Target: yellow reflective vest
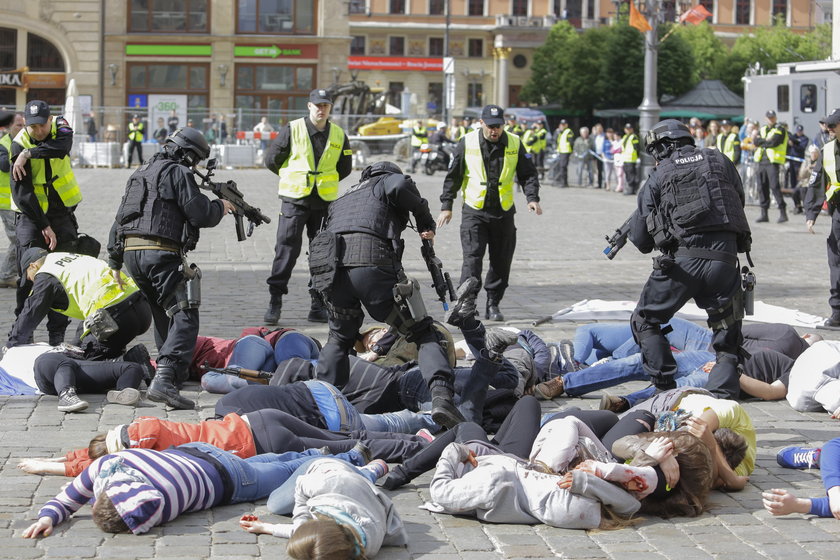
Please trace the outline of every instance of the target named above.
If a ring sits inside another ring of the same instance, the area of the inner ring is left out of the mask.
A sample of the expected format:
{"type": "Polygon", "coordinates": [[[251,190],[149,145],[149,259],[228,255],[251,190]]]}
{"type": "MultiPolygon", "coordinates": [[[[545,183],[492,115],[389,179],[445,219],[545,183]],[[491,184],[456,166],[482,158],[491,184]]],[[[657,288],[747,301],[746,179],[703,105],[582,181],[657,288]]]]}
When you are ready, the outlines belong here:
{"type": "Polygon", "coordinates": [[[772,147],[757,147],[754,154],[754,160],[759,163],[762,159],[765,151],[770,162],[776,164],[784,164],[788,143],[788,135],[786,130],[780,126],[774,126],[764,125],[760,130],[759,134],[761,138],[766,140],[775,135],[785,135],[782,141],[778,146],[772,147]]]}
{"type": "MultiPolygon", "coordinates": [[[[483,133],[480,129],[469,133],[464,138],[465,146],[464,153],[465,171],[461,187],[465,202],[469,206],[477,210],[483,209],[487,188],[487,175],[480,146],[479,135],[483,133]]],[[[506,211],[513,207],[514,180],[521,140],[517,135],[505,131],[507,141],[501,174],[498,180],[498,190],[502,209],[506,211]]]]}
{"type": "Polygon", "coordinates": [[[572,141],[573,131],[569,128],[567,128],[559,134],[557,141],[557,152],[564,154],[570,154],[573,150],[572,141]]]}
{"type": "Polygon", "coordinates": [[[114,305],[122,301],[139,290],[134,281],[122,272],[123,288],[119,286],[113,277],[110,269],[104,261],[85,255],[58,252],[48,254],[43,265],[36,274],[49,274],[58,279],[68,296],[69,304],[66,310],[54,309],[54,310],[69,317],[82,320],[92,315],[96,310],[114,305]]]}
{"type": "Polygon", "coordinates": [[[131,121],[128,125],[129,132],[128,137],[129,140],[135,142],[142,142],[144,139],[144,123],[141,122],[136,124],[131,121]]]}
{"type": "Polygon", "coordinates": [[[625,163],[634,163],[639,161],[639,155],[636,147],[637,145],[633,140],[639,138],[634,134],[626,134],[621,138],[622,154],[622,161],[625,163]]]}
{"type": "MultiPolygon", "coordinates": [[[[0,171],[0,210],[7,210],[11,209],[10,173],[0,171]]],[[[0,145],[7,151],[10,165],[11,165],[11,148],[12,140],[11,135],[7,134],[0,139],[0,145]]]]}
{"type": "Polygon", "coordinates": [[[729,159],[734,162],[735,154],[735,147],[740,141],[736,133],[731,132],[729,133],[723,133],[719,134],[716,140],[716,148],[720,151],[729,159]]]}
{"type": "Polygon", "coordinates": [[[534,132],[537,138],[537,141],[532,148],[533,153],[541,153],[546,148],[547,144],[547,132],[544,127],[534,132]]]}
{"type": "Polygon", "coordinates": [[[823,170],[828,180],[828,185],[826,191],[826,200],[831,200],[834,195],[840,190],[840,182],[838,180],[836,154],[835,153],[837,141],[838,140],[834,139],[823,146],[822,162],[823,170]]]}
{"type": "Polygon", "coordinates": [[[291,143],[289,156],[278,171],[279,179],[279,195],[297,199],[309,196],[314,185],[319,197],[326,201],[334,201],[338,196],[339,178],[337,164],[342,152],[345,136],[344,130],[334,123],[330,123],[329,138],[319,161],[315,165],[314,154],[305,119],[301,118],[290,123],[291,143]]]}
{"type": "Polygon", "coordinates": [[[422,126],[416,126],[412,128],[411,146],[415,147],[419,147],[423,144],[428,143],[428,132],[426,127],[422,126]]]}
{"type": "Polygon", "coordinates": [[[527,153],[531,153],[535,152],[535,147],[538,142],[536,135],[534,131],[530,129],[526,130],[522,136],[522,142],[525,147],[527,153]]]}
{"type": "MultiPolygon", "coordinates": [[[[65,206],[69,208],[78,205],[82,200],[82,196],[71,166],[69,156],[61,158],[50,158],[49,161],[52,177],[47,178],[45,160],[41,158],[33,158],[29,160],[32,173],[32,182],[35,194],[42,211],[46,212],[48,208],[48,198],[47,187],[50,183],[61,199],[65,206]]],[[[32,149],[37,147],[29,135],[28,131],[24,127],[13,141],[25,149],[32,149]]],[[[56,137],[56,123],[53,119],[50,137],[56,137]]],[[[17,212],[21,211],[12,198],[11,203],[11,209],[17,212]]]]}

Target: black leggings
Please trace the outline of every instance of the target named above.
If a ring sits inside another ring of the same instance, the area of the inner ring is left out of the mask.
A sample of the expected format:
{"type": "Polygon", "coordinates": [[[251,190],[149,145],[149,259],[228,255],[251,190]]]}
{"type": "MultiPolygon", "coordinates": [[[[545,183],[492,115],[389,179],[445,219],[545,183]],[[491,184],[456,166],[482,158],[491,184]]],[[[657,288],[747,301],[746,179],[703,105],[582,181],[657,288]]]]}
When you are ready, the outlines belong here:
{"type": "Polygon", "coordinates": [[[400,462],[424,449],[429,444],[419,436],[398,433],[366,431],[362,430],[351,432],[333,432],[313,426],[285,412],[275,409],[264,409],[245,414],[252,430],[257,454],[268,453],[280,453],[288,451],[302,451],[306,449],[326,447],[334,454],[349,451],[361,440],[371,452],[371,457],[389,462],[400,462]]]}
{"type": "Polygon", "coordinates": [[[73,387],[80,393],[104,393],[111,389],[139,388],[144,375],[141,364],[129,362],[118,362],[86,361],[73,359],[59,352],[51,352],[39,356],[34,363],[35,380],[38,387],[44,394],[57,395],[67,387],[73,387]]]}
{"type": "Polygon", "coordinates": [[[477,424],[470,422],[462,423],[437,437],[433,442],[420,452],[406,460],[403,465],[409,481],[435,467],[445,447],[453,442],[488,441],[508,453],[524,458],[529,456],[533,443],[540,428],[539,424],[541,407],[537,399],[531,396],[525,396],[516,403],[493,438],[489,439],[483,428],[477,424]]]}
{"type": "Polygon", "coordinates": [[[576,407],[569,407],[552,416],[549,421],[570,416],[577,418],[589,427],[607,449],[611,451],[613,443],[622,437],[652,431],[656,418],[652,413],[642,410],[632,411],[621,418],[613,412],[605,410],[582,410],[576,407]]]}

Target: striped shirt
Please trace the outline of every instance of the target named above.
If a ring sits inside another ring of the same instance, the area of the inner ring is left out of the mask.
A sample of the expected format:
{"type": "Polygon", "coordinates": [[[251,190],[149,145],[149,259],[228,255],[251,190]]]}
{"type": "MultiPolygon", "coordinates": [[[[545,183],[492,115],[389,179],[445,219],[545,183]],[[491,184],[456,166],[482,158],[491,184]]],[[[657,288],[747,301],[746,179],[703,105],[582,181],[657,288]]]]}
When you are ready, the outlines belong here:
{"type": "Polygon", "coordinates": [[[109,492],[118,510],[134,534],[144,533],[152,527],[171,521],[183,513],[204,510],[219,504],[224,493],[222,479],[214,465],[173,448],[163,451],[144,449],[130,449],[98,458],[56,497],[45,504],[39,512],[39,517],[51,517],[54,526],[60,524],[94,497],[94,482],[100,476],[100,472],[110,460],[119,457],[127,467],[135,469],[145,476],[146,480],[119,484],[123,487],[116,490],[112,486],[109,492]]]}

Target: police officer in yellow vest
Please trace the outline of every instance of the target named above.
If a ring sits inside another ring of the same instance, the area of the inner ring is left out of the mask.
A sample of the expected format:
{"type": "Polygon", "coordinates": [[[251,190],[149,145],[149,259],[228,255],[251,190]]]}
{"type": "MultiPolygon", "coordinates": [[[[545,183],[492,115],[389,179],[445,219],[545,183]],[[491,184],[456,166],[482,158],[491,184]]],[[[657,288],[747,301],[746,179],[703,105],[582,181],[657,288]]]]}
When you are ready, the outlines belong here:
{"type": "Polygon", "coordinates": [[[505,124],[504,129],[506,131],[521,137],[524,134],[525,130],[522,125],[519,124],[514,116],[509,116],[507,120],[507,124],[505,124]]]}
{"type": "Polygon", "coordinates": [[[556,144],[556,150],[558,155],[555,169],[550,177],[556,181],[558,187],[563,188],[568,187],[568,167],[573,147],[573,133],[565,119],[562,119],[558,126],[556,144]]]}
{"type": "Polygon", "coordinates": [[[81,346],[85,352],[84,358],[90,360],[102,360],[114,358],[123,354],[128,343],[148,330],[151,323],[151,307],[132,279],[121,272],[122,285],[118,284],[106,262],[86,255],[58,252],[48,253],[45,249],[34,247],[24,253],[21,260],[25,275],[32,284],[32,292],[13,326],[6,346],[9,348],[27,343],[36,328],[50,310],[83,322],[84,330],[81,334],[81,346]]]}
{"type": "Polygon", "coordinates": [[[11,170],[11,147],[13,139],[24,127],[23,113],[13,114],[5,135],[0,138],[0,216],[9,244],[6,255],[0,266],[0,288],[16,288],[18,276],[17,239],[15,231],[15,212],[11,210],[10,174],[11,170]]]}
{"type": "Polygon", "coordinates": [[[487,302],[485,318],[494,321],[504,321],[499,305],[508,285],[511,264],[516,244],[516,230],[514,220],[514,179],[518,180],[525,194],[529,211],[541,216],[542,210],[539,203],[539,182],[536,168],[518,136],[502,130],[504,122],[502,107],[489,105],[482,108],[481,129],[468,133],[456,147],[440,198],[442,210],[437,219],[437,226],[442,227],[451,221],[453,203],[459,191],[463,193],[464,201],[460,231],[463,254],[461,284],[471,277],[480,279],[485,251],[489,253],[489,265],[485,283],[487,302]]]}
{"type": "Polygon", "coordinates": [[[833,327],[840,327],[840,210],[840,194],[840,145],[836,137],[837,128],[840,123],[840,107],[826,117],[824,123],[830,134],[830,141],[825,143],[812,173],[808,186],[805,202],[806,225],[810,233],[815,233],[813,228],[815,221],[821,212],[824,201],[828,200],[828,210],[831,217],[831,229],[827,241],[827,248],[830,277],[830,291],[829,304],[832,310],[831,316],[826,320],[825,325],[833,327]]]}
{"type": "Polygon", "coordinates": [[[427,144],[429,142],[428,135],[428,130],[421,120],[416,120],[412,128],[412,135],[410,140],[411,150],[411,171],[413,174],[416,170],[416,166],[419,161],[421,156],[420,149],[423,144],[427,144]]]}
{"type": "Polygon", "coordinates": [[[546,144],[546,132],[542,125],[542,121],[538,121],[525,131],[522,137],[522,142],[526,150],[532,157],[534,164],[541,176],[543,172],[543,161],[544,151],[546,144]]]}
{"type": "Polygon", "coordinates": [[[128,157],[126,167],[131,168],[134,153],[136,150],[140,166],[144,163],[142,151],[142,143],[144,140],[144,135],[145,125],[140,119],[140,115],[134,114],[131,121],[128,125],[128,157]]]}
{"type": "MultiPolygon", "coordinates": [[[[25,128],[19,132],[12,142],[12,165],[10,185],[12,196],[11,207],[16,213],[16,230],[19,257],[29,247],[39,247],[51,250],[74,251],[78,232],[78,228],[73,211],[83,198],[72,170],[69,157],[73,139],[73,131],[62,116],[51,116],[49,107],[44,101],[34,100],[27,103],[24,112],[25,128]]],[[[68,319],[56,313],[50,313],[47,325],[50,336],[49,342],[54,345],[62,342],[68,319]]],[[[16,314],[19,314],[31,288],[27,283],[18,288],[16,314]]]]}
{"type": "Polygon", "coordinates": [[[786,129],[778,123],[775,111],[769,109],[765,115],[768,123],[762,127],[753,141],[756,148],[754,154],[754,160],[759,163],[759,174],[760,216],[756,222],[769,222],[768,213],[770,202],[770,194],[771,190],[781,213],[776,223],[787,222],[786,204],[781,189],[779,178],[780,168],[785,162],[788,143],[788,134],[786,129]]]}
{"type": "Polygon", "coordinates": [[[716,139],[716,147],[721,152],[731,161],[737,166],[740,162],[741,156],[740,141],[737,129],[728,119],[721,122],[721,132],[716,139]]]}
{"type": "MultiPolygon", "coordinates": [[[[279,195],[282,202],[278,225],[274,259],[270,276],[267,280],[271,299],[264,317],[265,324],[274,325],[280,320],[283,294],[288,293],[288,282],[301,250],[304,227],[310,241],[320,230],[327,216],[329,204],[338,197],[339,181],[349,175],[352,170],[352,153],[346,133],[337,125],[329,121],[332,100],[325,89],[315,89],[310,93],[308,105],[309,115],[282,127],[266,151],[265,162],[268,169],[279,175],[279,195]]],[[[326,312],[318,298],[313,295],[308,320],[316,322],[327,322],[326,312]]]]}
{"type": "Polygon", "coordinates": [[[467,130],[466,128],[459,119],[453,117],[451,120],[451,124],[447,130],[447,137],[454,142],[458,141],[466,134],[467,130]]]}
{"type": "Polygon", "coordinates": [[[621,140],[622,154],[622,168],[625,174],[626,184],[624,192],[625,195],[634,195],[638,192],[640,183],[640,172],[639,168],[640,162],[639,154],[640,142],[638,135],[634,131],[634,126],[630,123],[626,123],[624,127],[624,135],[621,140]]]}

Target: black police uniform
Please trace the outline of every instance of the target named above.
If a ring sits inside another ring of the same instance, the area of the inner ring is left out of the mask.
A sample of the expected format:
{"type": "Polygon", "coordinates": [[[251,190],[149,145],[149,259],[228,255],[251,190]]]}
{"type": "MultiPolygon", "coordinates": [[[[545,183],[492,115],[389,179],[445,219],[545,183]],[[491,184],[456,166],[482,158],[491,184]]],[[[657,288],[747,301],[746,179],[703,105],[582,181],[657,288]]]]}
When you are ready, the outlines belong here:
{"type": "Polygon", "coordinates": [[[167,143],[163,151],[157,154],[131,175],[109,238],[109,266],[118,271],[124,263],[129,273],[151,304],[158,350],[158,376],[162,368],[167,368],[180,381],[186,380],[199,328],[199,308],[180,308],[177,295],[184,290],[185,275],[180,269],[185,263],[185,254],[194,247],[198,239],[198,228],[217,226],[226,212],[221,200],[211,200],[200,192],[192,171],[172,152],[173,144],[167,143]]]}
{"type": "MultiPolygon", "coordinates": [[[[503,133],[498,142],[493,143],[486,140],[479,130],[479,144],[484,162],[487,178],[487,187],[483,209],[477,210],[465,204],[462,208],[462,217],[460,232],[463,256],[461,283],[470,277],[481,279],[485,251],[489,252],[489,264],[484,284],[487,295],[487,307],[499,305],[508,286],[511,265],[516,246],[515,205],[506,211],[502,209],[498,188],[498,182],[504,163],[504,154],[507,143],[507,135],[503,133]]],[[[450,211],[461,187],[466,170],[465,155],[465,140],[461,139],[455,149],[450,167],[444,182],[443,191],[440,197],[442,211],[450,211]]],[[[516,172],[516,178],[526,197],[527,202],[539,202],[539,182],[537,169],[522,143],[520,143],[516,172]]]]}
{"type": "MultiPolygon", "coordinates": [[[[308,196],[297,199],[280,195],[281,207],[278,223],[274,258],[270,275],[267,282],[273,302],[288,293],[288,283],[297,259],[301,253],[303,232],[305,228],[309,242],[324,225],[330,203],[319,196],[314,188],[308,196]]],[[[291,153],[291,127],[287,125],[280,129],[276,137],[268,147],[265,156],[266,167],[276,175],[291,153]]],[[[305,120],[316,164],[320,159],[328,142],[331,123],[327,124],[323,131],[319,131],[307,116],[305,120]]],[[[348,176],[352,170],[352,154],[346,134],[336,169],[340,180],[348,176]]]]}
{"type": "MultiPolygon", "coordinates": [[[[10,175],[11,195],[20,212],[16,214],[16,229],[18,258],[30,247],[39,247],[49,250],[41,230],[49,226],[56,235],[57,243],[54,251],[69,252],[76,250],[76,242],[78,235],[78,224],[74,214],[75,207],[67,208],[55,189],[50,184],[47,188],[48,205],[46,213],[42,210],[36,197],[32,180],[31,159],[60,159],[69,155],[73,141],[73,131],[63,117],[55,116],[56,135],[39,142],[32,138],[37,147],[31,149],[30,161],[25,164],[26,175],[18,182],[10,175]]],[[[48,314],[47,327],[50,345],[63,343],[65,331],[70,322],[69,318],[51,310],[48,314]]],[[[32,288],[32,283],[25,279],[25,271],[21,271],[21,283],[16,293],[17,299],[15,315],[19,315],[32,288]]],[[[13,141],[11,148],[10,166],[24,148],[13,141]]]]}
{"type": "MultiPolygon", "coordinates": [[[[832,315],[826,322],[827,326],[840,327],[840,212],[838,208],[840,198],[835,194],[828,201],[828,209],[831,220],[831,227],[827,242],[827,252],[830,277],[830,291],[829,304],[832,310],[832,315]]],[[[835,173],[840,172],[840,143],[834,140],[825,144],[821,151],[821,156],[817,161],[811,175],[806,193],[805,206],[806,220],[815,221],[820,214],[826,197],[826,190],[829,186],[829,177],[824,168],[824,150],[829,149],[834,149],[835,173]]]]}
{"type": "Polygon", "coordinates": [[[787,221],[786,204],[781,188],[779,177],[780,168],[782,165],[771,161],[766,148],[773,148],[788,142],[788,135],[786,130],[779,122],[768,126],[767,136],[772,139],[768,140],[759,136],[754,139],[755,147],[765,148],[759,161],[759,203],[761,212],[760,221],[767,221],[770,204],[770,194],[772,194],[780,210],[779,222],[787,221]],[[776,129],[782,132],[770,135],[771,129],[776,129]]]}
{"type": "MultiPolygon", "coordinates": [[[[417,232],[434,231],[436,226],[425,200],[410,177],[390,170],[400,170],[394,165],[387,162],[372,166],[362,174],[362,182],[352,188],[331,204],[326,229],[315,241],[316,247],[321,240],[334,235],[337,263],[331,287],[324,293],[329,315],[330,332],[328,341],[321,350],[317,370],[317,377],[342,389],[349,380],[349,351],[354,345],[364,318],[362,304],[374,320],[387,323],[407,335],[408,340],[419,345],[418,359],[422,375],[433,390],[433,417],[439,424],[452,425],[463,420],[451,404],[454,376],[445,351],[429,316],[411,317],[397,307],[394,294],[395,286],[405,279],[401,261],[403,246],[400,233],[406,228],[410,213],[415,217],[417,232]],[[448,392],[451,409],[441,417],[434,397],[438,386],[448,392]],[[453,414],[459,418],[452,422],[453,414]]],[[[310,261],[314,284],[321,289],[314,263],[319,259],[317,249],[310,249],[310,261]]]]}
{"type": "Polygon", "coordinates": [[[748,250],[750,232],[743,209],[744,195],[739,174],[733,164],[717,150],[696,148],[690,145],[677,148],[669,158],[659,162],[640,193],[637,210],[631,218],[629,238],[644,254],[658,247],[664,254],[655,259],[654,269],[643,289],[631,319],[632,332],[641,349],[644,368],[658,388],[667,389],[675,386],[676,363],[662,329],[688,300],[693,298],[699,307],[707,311],[717,359],[706,388],[719,397],[735,399],[739,393],[737,366],[742,339],[741,326],[743,311],[740,302],[741,279],[737,265],[738,249],[748,250]],[[662,194],[666,191],[675,192],[675,199],[662,194]],[[663,241],[660,235],[671,236],[671,240],[663,241]]]}

